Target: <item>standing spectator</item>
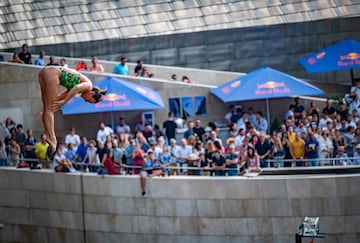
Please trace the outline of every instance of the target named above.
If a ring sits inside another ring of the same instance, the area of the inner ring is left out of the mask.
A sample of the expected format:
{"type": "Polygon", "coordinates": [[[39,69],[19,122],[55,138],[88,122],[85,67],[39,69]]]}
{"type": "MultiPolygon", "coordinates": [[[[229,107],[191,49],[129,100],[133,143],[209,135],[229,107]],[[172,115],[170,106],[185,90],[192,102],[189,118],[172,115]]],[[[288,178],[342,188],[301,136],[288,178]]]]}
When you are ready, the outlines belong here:
{"type": "Polygon", "coordinates": [[[5,148],[5,144],[4,142],[0,140],[0,166],[8,166],[8,160],[7,153],[5,148]]]}
{"type": "Polygon", "coordinates": [[[143,135],[149,143],[151,137],[152,138],[154,139],[154,133],[152,128],[150,124],[146,124],[143,132],[143,135]]]}
{"type": "Polygon", "coordinates": [[[236,176],[238,175],[238,171],[239,155],[236,151],[236,147],[235,144],[231,144],[229,147],[229,152],[226,156],[226,167],[227,171],[225,173],[230,176],[236,176]]]}
{"type": "Polygon", "coordinates": [[[113,73],[121,75],[128,75],[129,71],[127,63],[126,65],[127,59],[125,57],[121,57],[120,63],[115,65],[113,69],[113,73]]]}
{"type": "Polygon", "coordinates": [[[294,100],[295,102],[294,112],[294,116],[296,124],[297,124],[297,122],[301,119],[301,115],[304,110],[304,106],[300,104],[300,97],[296,97],[294,100]]]}
{"type": "Polygon", "coordinates": [[[61,58],[60,61],[60,66],[67,68],[68,68],[68,64],[66,64],[66,60],[63,58],[61,58]]]}
{"type": "Polygon", "coordinates": [[[260,132],[267,133],[268,127],[268,123],[266,119],[264,118],[263,117],[261,111],[257,111],[256,113],[255,126],[256,130],[260,132]]]}
{"type": "Polygon", "coordinates": [[[337,111],[335,112],[340,115],[341,119],[342,120],[346,120],[347,116],[347,115],[349,112],[349,111],[346,107],[345,103],[341,101],[339,103],[339,107],[337,111]]]}
{"type": "Polygon", "coordinates": [[[30,159],[30,161],[27,161],[29,165],[30,169],[36,169],[38,164],[38,161],[33,161],[38,158],[37,157],[35,151],[35,149],[37,141],[35,137],[33,137],[33,133],[31,129],[28,129],[27,132],[27,137],[25,141],[25,157],[26,159],[30,159]]]}
{"type": "Polygon", "coordinates": [[[259,172],[261,169],[259,157],[255,150],[253,146],[248,146],[247,151],[245,156],[245,160],[247,164],[248,173],[249,172],[259,172]]]}
{"type": "Polygon", "coordinates": [[[170,141],[173,137],[175,140],[175,136],[177,129],[177,125],[174,120],[174,114],[173,112],[169,112],[168,114],[168,118],[163,124],[163,130],[169,143],[170,143],[170,141]]]}
{"type": "Polygon", "coordinates": [[[140,114],[139,119],[136,125],[135,126],[134,131],[135,129],[135,132],[141,131],[142,133],[145,129],[145,124],[146,126],[145,117],[143,114],[140,114]]]}
{"type": "Polygon", "coordinates": [[[10,166],[16,166],[20,161],[20,156],[21,152],[20,145],[16,142],[16,138],[12,138],[10,141],[9,148],[9,156],[10,166]]]}
{"type": "Polygon", "coordinates": [[[228,127],[232,122],[231,120],[232,116],[236,115],[236,112],[235,105],[231,104],[228,109],[228,111],[225,115],[225,122],[228,127]]]}
{"type": "Polygon", "coordinates": [[[26,64],[32,64],[31,54],[28,50],[28,46],[27,44],[23,44],[22,46],[22,50],[18,55],[21,60],[26,64]]]}
{"type": "Polygon", "coordinates": [[[49,145],[46,140],[47,140],[47,138],[45,134],[42,134],[41,137],[41,141],[37,143],[35,147],[35,151],[37,158],[41,164],[42,164],[43,168],[50,168],[50,166],[48,163],[48,151],[49,145]]]}
{"type": "Polygon", "coordinates": [[[106,126],[105,125],[103,122],[100,122],[100,127],[97,133],[97,142],[102,142],[104,145],[106,141],[106,138],[107,136],[112,134],[113,132],[113,131],[110,127],[106,126]]]}
{"type": "MultiPolygon", "coordinates": [[[[187,166],[187,161],[190,156],[191,156],[192,152],[192,147],[187,144],[187,140],[184,138],[182,139],[181,140],[181,144],[176,151],[176,161],[179,167],[187,166]]],[[[180,174],[186,173],[186,170],[183,171],[182,167],[180,170],[180,174]]]]}
{"type": "Polygon", "coordinates": [[[326,165],[328,165],[330,161],[326,159],[332,158],[332,156],[334,148],[333,143],[335,143],[335,141],[332,141],[329,136],[329,131],[324,131],[323,130],[322,135],[318,140],[319,144],[319,152],[320,164],[321,166],[326,165]]]}
{"type": "Polygon", "coordinates": [[[159,125],[157,124],[155,124],[154,127],[154,132],[155,138],[163,137],[163,139],[164,139],[166,135],[165,134],[163,131],[164,130],[161,130],[159,125]]]}
{"type": "Polygon", "coordinates": [[[275,162],[273,163],[273,167],[277,167],[276,168],[280,167],[284,167],[284,163],[283,160],[285,156],[285,151],[282,144],[281,139],[276,136],[274,139],[274,143],[272,151],[272,157],[274,158],[275,162]]]}
{"type": "Polygon", "coordinates": [[[308,160],[307,162],[308,166],[319,166],[319,164],[320,164],[318,159],[319,157],[318,153],[319,149],[319,143],[316,139],[313,133],[310,132],[308,135],[309,135],[309,137],[306,141],[305,146],[305,153],[308,160]]]}
{"type": "Polygon", "coordinates": [[[318,118],[320,115],[320,109],[316,107],[316,105],[314,101],[311,101],[309,107],[307,111],[307,114],[308,116],[312,116],[317,115],[318,118]]]}
{"type": "Polygon", "coordinates": [[[345,141],[346,147],[345,147],[347,155],[350,157],[353,157],[353,153],[354,145],[355,136],[354,131],[355,133],[355,128],[351,126],[350,125],[347,129],[347,133],[343,134],[345,135],[343,136],[345,141]]]}
{"type": "Polygon", "coordinates": [[[269,164],[267,164],[267,159],[268,159],[271,152],[271,147],[268,140],[267,141],[266,136],[264,132],[262,132],[261,134],[260,132],[259,141],[256,143],[255,148],[257,154],[258,154],[260,161],[260,165],[262,168],[265,167],[269,167],[269,164]]]}
{"type": "Polygon", "coordinates": [[[98,58],[94,56],[91,59],[91,61],[92,65],[87,67],[87,70],[91,72],[104,72],[104,69],[102,65],[98,63],[98,58]]]}
{"type": "Polygon", "coordinates": [[[65,145],[67,146],[71,143],[73,145],[73,149],[76,151],[78,149],[78,145],[79,145],[81,141],[80,142],[80,137],[77,133],[76,135],[76,131],[74,127],[70,128],[70,133],[65,136],[65,145]]]}
{"type": "Polygon", "coordinates": [[[98,140],[97,146],[98,144],[97,149],[97,151],[96,152],[99,158],[100,165],[103,167],[104,166],[104,162],[107,157],[107,155],[110,149],[105,146],[105,144],[99,141],[98,140]]]}
{"type": "Polygon", "coordinates": [[[226,159],[224,155],[223,156],[222,147],[220,141],[216,140],[213,143],[215,147],[215,151],[212,155],[212,169],[214,170],[215,174],[215,176],[225,176],[224,171],[226,164],[226,159]]]}
{"type": "Polygon", "coordinates": [[[12,59],[7,62],[17,63],[24,64],[24,61],[19,58],[18,53],[14,52],[16,53],[13,53],[13,55],[12,59]]]}
{"type": "Polygon", "coordinates": [[[96,144],[95,140],[91,140],[89,144],[89,148],[86,150],[86,154],[82,161],[83,166],[86,166],[88,163],[88,168],[90,172],[96,172],[100,164],[97,154],[97,151],[96,144]]]}
{"type": "Polygon", "coordinates": [[[294,141],[290,142],[290,151],[293,161],[294,164],[295,162],[295,166],[304,166],[303,157],[304,159],[305,149],[305,144],[304,140],[301,139],[300,134],[296,134],[295,139],[294,141]]]}
{"type": "Polygon", "coordinates": [[[335,119],[336,115],[336,110],[332,105],[332,101],[331,99],[327,99],[326,101],[326,105],[324,109],[323,107],[322,113],[324,113],[328,115],[330,119],[335,119]]]}
{"type": "Polygon", "coordinates": [[[23,132],[23,128],[22,124],[17,124],[16,129],[17,127],[16,137],[16,141],[19,145],[21,150],[21,157],[24,157],[25,153],[25,147],[26,135],[24,131],[23,132]]]}
{"type": "MultiPolygon", "coordinates": [[[[128,138],[128,143],[125,149],[126,165],[129,166],[133,166],[134,164],[134,156],[136,148],[136,145],[134,137],[131,134],[128,138]]],[[[128,173],[134,169],[130,168],[129,168],[128,173]]]]}
{"type": "Polygon", "coordinates": [[[184,138],[188,139],[191,136],[195,135],[194,131],[193,130],[194,126],[194,122],[192,121],[188,121],[187,125],[187,129],[184,133],[184,138]]]}
{"type": "Polygon", "coordinates": [[[41,66],[45,66],[45,60],[44,56],[45,58],[45,53],[44,51],[40,51],[39,53],[39,57],[36,58],[34,64],[35,65],[41,66]]]}
{"type": "Polygon", "coordinates": [[[47,66],[59,66],[59,64],[55,62],[55,58],[52,54],[49,58],[49,64],[48,62],[47,66]]]}
{"type": "Polygon", "coordinates": [[[139,76],[141,69],[142,71],[143,60],[139,59],[138,61],[137,59],[137,63],[134,69],[134,72],[135,76],[139,76]]]}
{"type": "Polygon", "coordinates": [[[205,132],[204,128],[201,125],[201,120],[196,118],[195,123],[193,130],[195,134],[196,134],[199,140],[203,142],[204,140],[203,135],[204,137],[205,132]]]}
{"type": "Polygon", "coordinates": [[[122,133],[124,133],[126,138],[130,135],[131,132],[130,127],[130,126],[126,124],[125,119],[122,117],[119,118],[119,123],[116,128],[116,130],[117,134],[122,133]]]}

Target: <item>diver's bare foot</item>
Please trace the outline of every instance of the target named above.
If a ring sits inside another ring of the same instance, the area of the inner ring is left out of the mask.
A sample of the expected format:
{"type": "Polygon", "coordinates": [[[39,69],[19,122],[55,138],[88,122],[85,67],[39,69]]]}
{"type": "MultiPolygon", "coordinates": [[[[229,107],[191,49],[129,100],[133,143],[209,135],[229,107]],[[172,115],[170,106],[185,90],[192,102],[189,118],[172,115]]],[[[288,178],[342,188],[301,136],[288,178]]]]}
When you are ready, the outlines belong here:
{"type": "Polygon", "coordinates": [[[46,141],[49,145],[51,150],[51,152],[56,152],[56,148],[57,142],[56,141],[52,141],[48,139],[46,139],[46,141]]]}

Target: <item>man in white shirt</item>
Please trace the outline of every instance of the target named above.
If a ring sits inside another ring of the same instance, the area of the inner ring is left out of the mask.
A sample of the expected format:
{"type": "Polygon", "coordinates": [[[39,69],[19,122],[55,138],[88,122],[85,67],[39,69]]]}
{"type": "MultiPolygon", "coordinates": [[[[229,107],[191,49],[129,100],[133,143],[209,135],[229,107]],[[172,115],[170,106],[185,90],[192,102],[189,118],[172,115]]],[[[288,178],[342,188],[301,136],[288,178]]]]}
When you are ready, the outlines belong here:
{"type": "Polygon", "coordinates": [[[74,132],[76,132],[74,127],[72,128],[70,128],[70,133],[65,136],[65,140],[66,148],[70,143],[73,144],[73,148],[76,152],[78,146],[80,143],[81,142],[80,139],[79,135],[74,132]]]}
{"type": "Polygon", "coordinates": [[[117,134],[122,133],[124,133],[126,138],[127,139],[131,132],[130,127],[130,126],[126,124],[125,119],[122,117],[119,118],[119,123],[117,127],[116,126],[116,130],[117,134]]]}
{"type": "Polygon", "coordinates": [[[97,140],[98,142],[102,142],[104,145],[106,141],[106,138],[107,136],[112,134],[114,133],[112,128],[111,128],[107,126],[102,122],[100,124],[100,128],[97,133],[97,140]]]}
{"type": "MultiPolygon", "coordinates": [[[[182,140],[181,138],[181,145],[177,148],[176,153],[176,158],[178,166],[182,167],[183,165],[186,166],[187,166],[187,159],[191,156],[192,152],[192,147],[188,145],[187,146],[187,141],[184,137],[182,140]]],[[[180,169],[180,174],[182,174],[186,172],[188,170],[184,170],[180,169]]]]}

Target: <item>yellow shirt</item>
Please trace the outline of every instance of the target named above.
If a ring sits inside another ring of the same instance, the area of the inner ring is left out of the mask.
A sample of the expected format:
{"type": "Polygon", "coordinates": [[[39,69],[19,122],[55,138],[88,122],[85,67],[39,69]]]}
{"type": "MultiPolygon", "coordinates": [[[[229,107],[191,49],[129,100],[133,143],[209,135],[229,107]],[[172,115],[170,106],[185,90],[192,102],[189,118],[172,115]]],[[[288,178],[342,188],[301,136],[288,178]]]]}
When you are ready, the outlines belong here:
{"type": "Polygon", "coordinates": [[[294,157],[295,158],[302,158],[304,155],[304,150],[305,144],[304,140],[300,139],[299,141],[295,140],[292,142],[290,144],[292,150],[292,154],[294,157]]]}
{"type": "Polygon", "coordinates": [[[47,158],[47,152],[49,145],[50,144],[46,143],[38,142],[35,147],[35,152],[39,159],[43,159],[46,160],[47,158]]]}
{"type": "Polygon", "coordinates": [[[294,141],[296,137],[296,133],[288,133],[288,138],[290,142],[293,142],[294,141]]]}

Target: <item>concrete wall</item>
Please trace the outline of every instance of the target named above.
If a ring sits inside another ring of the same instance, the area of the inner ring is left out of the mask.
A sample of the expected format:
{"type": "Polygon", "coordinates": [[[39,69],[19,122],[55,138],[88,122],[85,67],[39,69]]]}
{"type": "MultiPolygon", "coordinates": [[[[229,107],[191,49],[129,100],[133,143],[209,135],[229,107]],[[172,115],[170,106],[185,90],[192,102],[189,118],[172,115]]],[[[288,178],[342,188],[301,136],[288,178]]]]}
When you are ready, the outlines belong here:
{"type": "Polygon", "coordinates": [[[360,194],[358,186],[360,179],[359,175],[288,176],[247,178],[243,177],[229,178],[187,177],[147,178],[147,193],[145,197],[140,196],[139,178],[135,176],[108,176],[104,178],[90,174],[56,174],[46,171],[31,171],[7,168],[0,170],[0,223],[4,224],[0,232],[0,242],[86,242],[112,242],[277,242],[295,242],[294,235],[305,216],[320,216],[320,231],[326,233],[325,239],[317,239],[316,243],[360,242],[360,209],[358,205],[360,194]]]}

